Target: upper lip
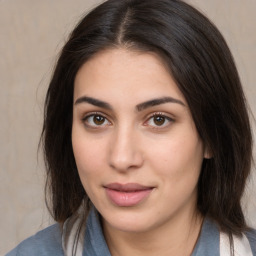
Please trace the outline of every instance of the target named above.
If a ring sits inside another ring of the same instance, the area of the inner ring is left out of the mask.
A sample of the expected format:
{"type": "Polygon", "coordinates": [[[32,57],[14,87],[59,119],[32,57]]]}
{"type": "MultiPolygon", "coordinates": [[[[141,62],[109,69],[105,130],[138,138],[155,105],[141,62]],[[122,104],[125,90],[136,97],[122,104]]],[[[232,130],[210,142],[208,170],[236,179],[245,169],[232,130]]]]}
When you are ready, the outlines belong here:
{"type": "Polygon", "coordinates": [[[146,186],[136,183],[129,183],[125,184],[115,183],[110,183],[112,184],[108,184],[105,186],[103,187],[110,189],[119,191],[128,192],[139,191],[152,189],[154,188],[150,186],[146,186]]]}

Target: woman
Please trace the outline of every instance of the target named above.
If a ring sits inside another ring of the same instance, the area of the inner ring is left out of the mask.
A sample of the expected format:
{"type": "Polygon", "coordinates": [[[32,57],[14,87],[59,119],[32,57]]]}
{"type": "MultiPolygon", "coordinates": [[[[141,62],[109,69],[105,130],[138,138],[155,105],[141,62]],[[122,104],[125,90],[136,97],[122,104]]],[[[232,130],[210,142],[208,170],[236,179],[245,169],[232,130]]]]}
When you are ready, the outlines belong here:
{"type": "Polygon", "coordinates": [[[179,0],[109,0],[100,5],[83,18],[71,34],[60,55],[46,96],[44,125],[42,137],[44,147],[50,201],[48,206],[54,218],[58,223],[24,241],[8,255],[148,255],[256,255],[256,233],[247,226],[241,206],[241,199],[251,167],[252,149],[252,139],[246,103],[236,68],[231,54],[221,34],[209,20],[189,5],[179,0]]]}

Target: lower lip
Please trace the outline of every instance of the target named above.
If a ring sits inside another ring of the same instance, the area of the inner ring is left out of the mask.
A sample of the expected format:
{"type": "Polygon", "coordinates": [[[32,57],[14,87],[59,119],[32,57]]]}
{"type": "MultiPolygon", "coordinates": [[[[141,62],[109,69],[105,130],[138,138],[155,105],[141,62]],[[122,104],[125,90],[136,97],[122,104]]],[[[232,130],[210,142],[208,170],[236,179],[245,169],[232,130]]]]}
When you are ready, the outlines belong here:
{"type": "Polygon", "coordinates": [[[146,198],[147,198],[152,191],[154,189],[138,190],[140,191],[130,192],[126,192],[114,190],[108,188],[104,188],[106,189],[106,193],[111,202],[118,206],[125,207],[129,207],[134,206],[138,204],[144,200],[146,198]]]}

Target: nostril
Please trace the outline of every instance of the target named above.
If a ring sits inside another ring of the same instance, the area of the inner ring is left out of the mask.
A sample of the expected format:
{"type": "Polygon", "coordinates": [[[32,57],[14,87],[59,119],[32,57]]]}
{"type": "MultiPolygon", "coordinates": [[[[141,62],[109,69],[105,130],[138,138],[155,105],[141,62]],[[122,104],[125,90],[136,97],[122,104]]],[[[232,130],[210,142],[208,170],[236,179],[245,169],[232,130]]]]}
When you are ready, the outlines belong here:
{"type": "Polygon", "coordinates": [[[142,157],[139,156],[134,154],[130,154],[132,155],[121,155],[123,156],[117,155],[112,155],[111,159],[110,160],[110,166],[115,169],[121,171],[127,171],[133,169],[135,169],[141,166],[143,162],[142,157]]]}

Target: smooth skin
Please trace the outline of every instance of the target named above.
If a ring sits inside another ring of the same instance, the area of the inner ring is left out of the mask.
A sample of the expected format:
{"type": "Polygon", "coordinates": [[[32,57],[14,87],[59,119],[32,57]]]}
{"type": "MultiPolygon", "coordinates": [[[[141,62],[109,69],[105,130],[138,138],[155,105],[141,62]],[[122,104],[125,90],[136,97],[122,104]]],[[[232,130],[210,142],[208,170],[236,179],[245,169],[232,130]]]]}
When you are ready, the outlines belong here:
{"type": "Polygon", "coordinates": [[[162,61],[156,54],[137,52],[122,48],[116,48],[102,51],[98,53],[81,67],[76,76],[74,86],[74,96],[72,140],[74,154],[81,181],[88,196],[101,215],[104,234],[112,256],[141,255],[169,255],[182,256],[191,254],[197,240],[202,222],[202,217],[196,209],[197,193],[197,184],[203,159],[210,157],[197,131],[188,106],[184,97],[162,61]],[[105,186],[112,183],[136,183],[153,188],[149,195],[139,203],[131,207],[121,207],[113,203],[107,196],[105,186]]]}

